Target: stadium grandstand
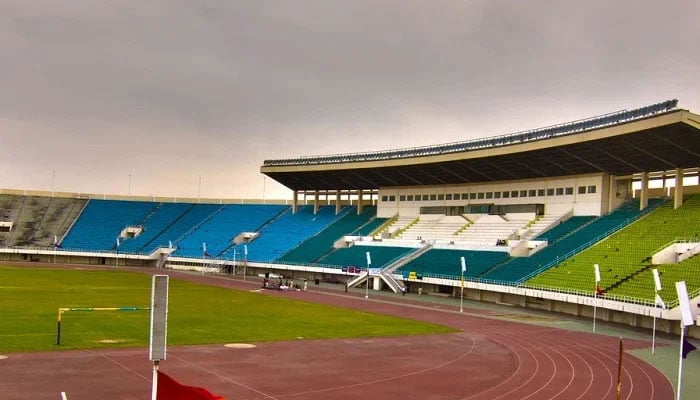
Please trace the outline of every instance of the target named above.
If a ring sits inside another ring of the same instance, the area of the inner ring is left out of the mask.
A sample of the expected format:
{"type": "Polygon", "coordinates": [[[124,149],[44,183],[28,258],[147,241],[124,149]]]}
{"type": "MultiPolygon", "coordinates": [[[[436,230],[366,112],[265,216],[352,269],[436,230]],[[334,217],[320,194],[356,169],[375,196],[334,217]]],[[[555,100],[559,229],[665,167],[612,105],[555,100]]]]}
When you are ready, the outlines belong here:
{"type": "MultiPolygon", "coordinates": [[[[79,263],[185,269],[260,276],[273,273],[290,278],[334,282],[350,287],[365,284],[374,291],[419,292],[427,295],[462,296],[482,300],[590,317],[595,306],[606,320],[649,328],[654,315],[667,322],[663,329],[671,332],[679,328],[671,322],[680,318],[673,288],[674,281],[685,280],[695,305],[700,294],[700,116],[679,107],[675,100],[523,132],[446,144],[381,151],[265,160],[260,171],[293,191],[290,201],[180,199],[95,196],[80,194],[0,190],[0,260],[79,263]],[[659,292],[667,307],[659,308],[651,272],[658,269],[665,287],[659,292]],[[594,282],[594,263],[600,266],[601,282],[594,282]]],[[[700,337],[696,326],[689,333],[700,337]]]]}

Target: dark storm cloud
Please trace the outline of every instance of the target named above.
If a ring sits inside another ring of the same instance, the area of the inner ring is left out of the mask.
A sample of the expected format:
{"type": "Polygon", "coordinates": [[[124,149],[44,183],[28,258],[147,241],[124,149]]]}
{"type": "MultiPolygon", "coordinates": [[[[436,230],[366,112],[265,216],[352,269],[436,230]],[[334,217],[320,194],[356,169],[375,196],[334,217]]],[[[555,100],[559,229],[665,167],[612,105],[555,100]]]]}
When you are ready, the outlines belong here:
{"type": "Polygon", "coordinates": [[[694,85],[700,60],[700,54],[692,50],[700,34],[694,18],[700,9],[697,2],[622,2],[374,1],[370,2],[300,1],[201,2],[153,0],[145,2],[51,1],[42,2],[6,1],[0,4],[0,128],[8,145],[30,148],[36,156],[33,162],[17,156],[7,165],[0,186],[36,187],[31,180],[16,178],[16,171],[33,171],[38,176],[57,165],[70,177],[87,164],[94,174],[85,180],[66,182],[66,190],[123,191],[123,185],[91,187],[84,181],[108,182],[129,168],[144,178],[144,191],[157,187],[167,192],[179,192],[178,182],[161,183],[173,173],[186,177],[189,192],[197,175],[210,176],[212,196],[259,196],[261,182],[256,170],[264,158],[414,146],[504,133],[678,97],[684,107],[699,110],[700,104],[694,85]]]}

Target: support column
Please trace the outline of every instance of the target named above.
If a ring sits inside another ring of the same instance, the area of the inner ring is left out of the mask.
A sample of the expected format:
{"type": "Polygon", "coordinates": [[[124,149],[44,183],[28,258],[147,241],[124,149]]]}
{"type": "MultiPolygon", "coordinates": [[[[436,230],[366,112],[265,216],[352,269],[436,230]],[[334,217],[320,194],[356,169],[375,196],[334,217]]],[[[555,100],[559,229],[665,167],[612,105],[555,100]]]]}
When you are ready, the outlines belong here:
{"type": "Polygon", "coordinates": [[[641,179],[640,202],[640,210],[646,209],[648,205],[648,190],[649,172],[642,172],[641,179]]]}
{"type": "Polygon", "coordinates": [[[335,213],[336,215],[340,213],[341,209],[341,192],[340,190],[336,190],[336,208],[335,213]]]}
{"type": "Polygon", "coordinates": [[[363,198],[364,190],[360,189],[359,191],[358,189],[358,198],[357,209],[357,213],[359,216],[362,212],[363,202],[363,198]]]}
{"type": "Polygon", "coordinates": [[[615,177],[614,175],[610,175],[608,185],[608,203],[607,210],[601,215],[605,215],[612,211],[615,205],[615,201],[617,196],[617,187],[615,177]]]}
{"type": "Polygon", "coordinates": [[[298,197],[298,191],[296,190],[293,191],[292,208],[292,212],[294,215],[297,211],[298,197]]]}
{"type": "Polygon", "coordinates": [[[683,184],[683,169],[679,168],[675,170],[675,179],[674,202],[674,210],[682,206],[683,200],[683,191],[684,193],[683,184]]]}
{"type": "Polygon", "coordinates": [[[318,212],[319,208],[319,192],[320,191],[316,190],[314,192],[314,214],[315,216],[318,212]]]}

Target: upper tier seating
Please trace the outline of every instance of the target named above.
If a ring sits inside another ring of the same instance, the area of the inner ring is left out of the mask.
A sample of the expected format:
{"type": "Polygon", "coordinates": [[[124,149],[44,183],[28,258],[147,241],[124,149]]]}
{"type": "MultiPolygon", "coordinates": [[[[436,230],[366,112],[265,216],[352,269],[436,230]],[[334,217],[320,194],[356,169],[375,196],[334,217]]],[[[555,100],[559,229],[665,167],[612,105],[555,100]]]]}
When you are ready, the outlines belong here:
{"type": "Polygon", "coordinates": [[[229,204],[223,207],[197,228],[181,239],[177,244],[178,249],[173,255],[185,257],[202,257],[202,243],[206,243],[207,251],[212,257],[216,257],[233,245],[233,240],[238,235],[244,232],[256,232],[266,223],[290,207],[281,205],[263,205],[229,204]]]}
{"type": "Polygon", "coordinates": [[[396,238],[406,240],[427,240],[449,242],[455,239],[455,234],[462,228],[470,222],[461,216],[450,216],[426,214],[419,217],[418,221],[401,232],[396,238]]]}
{"type": "Polygon", "coordinates": [[[376,213],[376,207],[365,207],[360,215],[355,212],[356,208],[352,206],[346,216],[329,226],[321,232],[314,236],[308,239],[299,246],[291,250],[276,261],[283,263],[294,263],[303,265],[312,263],[324,255],[333,250],[333,244],[338,240],[365,225],[376,213]]]}
{"type": "Polygon", "coordinates": [[[500,242],[517,237],[518,231],[532,221],[535,217],[533,213],[527,213],[523,214],[509,214],[504,216],[498,215],[474,215],[469,218],[477,219],[469,227],[460,232],[457,236],[456,240],[461,242],[495,246],[500,242]]]}

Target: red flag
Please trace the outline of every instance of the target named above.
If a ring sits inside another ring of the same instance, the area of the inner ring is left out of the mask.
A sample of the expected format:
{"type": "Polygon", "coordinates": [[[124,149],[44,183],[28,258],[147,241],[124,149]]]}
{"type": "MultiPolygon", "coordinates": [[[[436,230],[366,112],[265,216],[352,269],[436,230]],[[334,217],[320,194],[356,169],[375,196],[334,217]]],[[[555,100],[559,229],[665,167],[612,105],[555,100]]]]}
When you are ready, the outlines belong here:
{"type": "Polygon", "coordinates": [[[157,400],[224,400],[223,397],[215,395],[203,388],[184,385],[158,370],[157,400]]]}
{"type": "Polygon", "coordinates": [[[600,288],[600,287],[596,285],[595,291],[596,289],[596,294],[599,296],[603,296],[605,295],[605,291],[600,288]]]}

